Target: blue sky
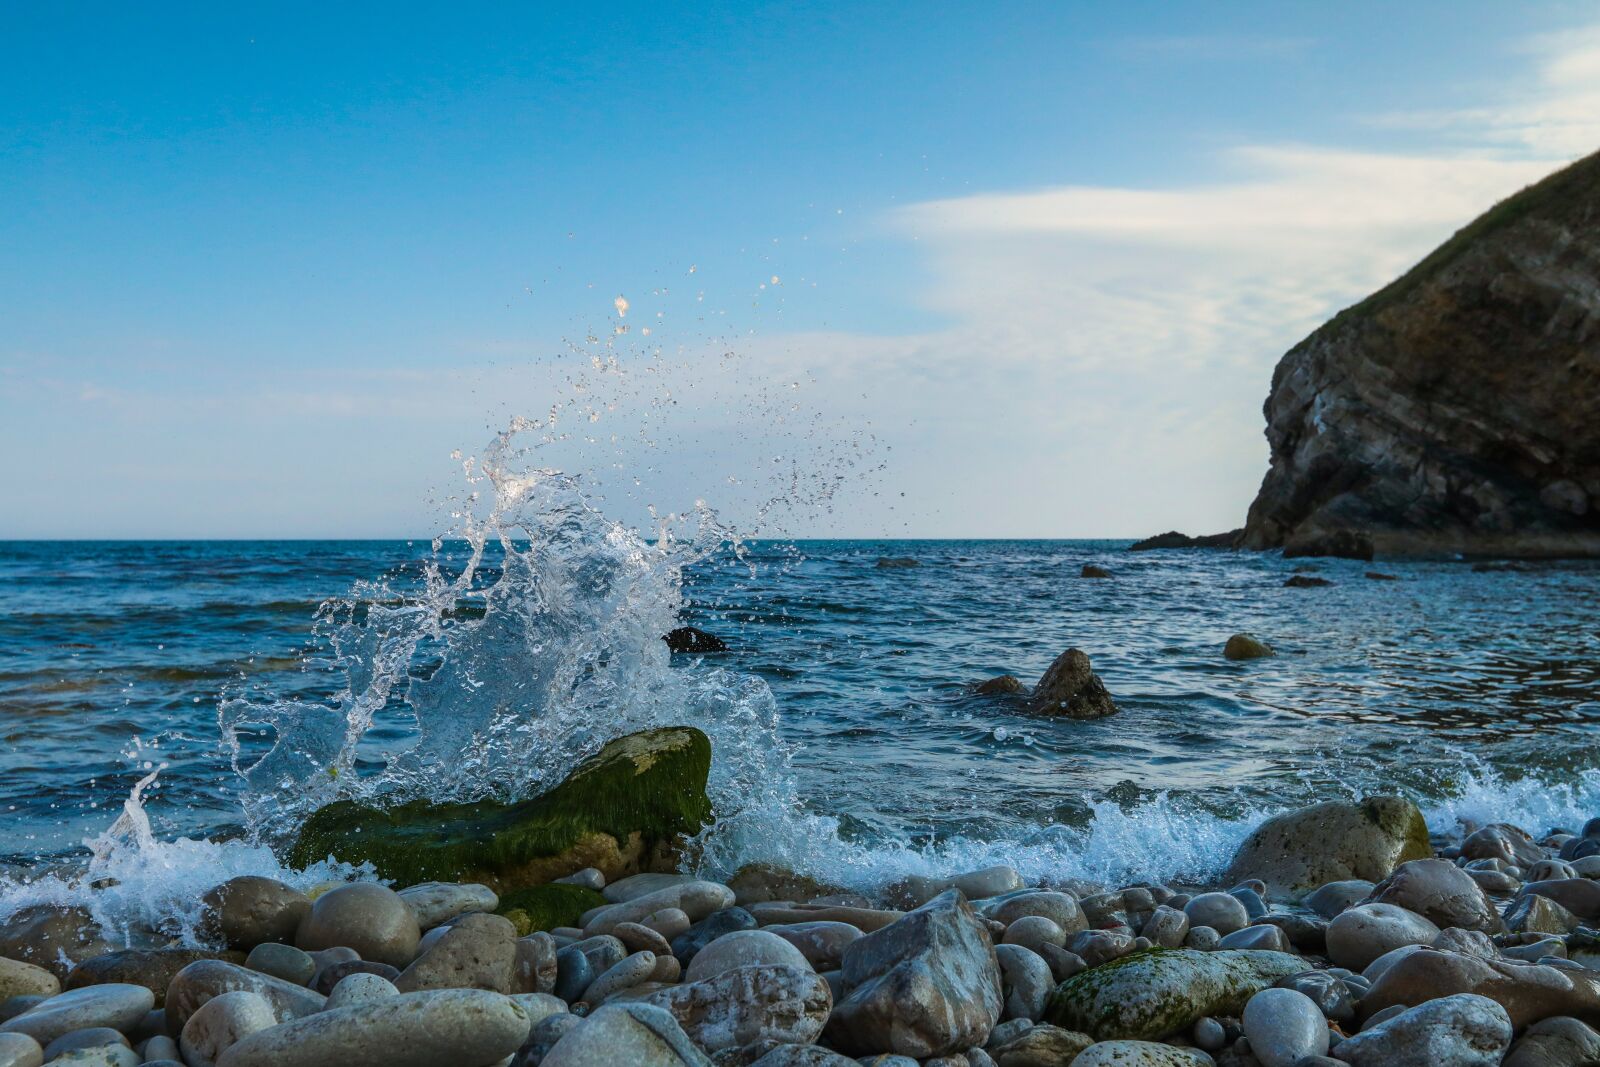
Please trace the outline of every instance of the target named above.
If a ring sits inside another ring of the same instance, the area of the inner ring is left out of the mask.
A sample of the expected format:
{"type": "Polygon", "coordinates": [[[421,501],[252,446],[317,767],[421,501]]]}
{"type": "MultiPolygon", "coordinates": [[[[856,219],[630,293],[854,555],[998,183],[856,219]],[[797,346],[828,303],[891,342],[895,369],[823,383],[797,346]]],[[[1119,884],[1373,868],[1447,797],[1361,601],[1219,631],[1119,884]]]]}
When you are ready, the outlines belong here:
{"type": "Polygon", "coordinates": [[[651,475],[613,495],[622,518],[707,498],[744,521],[794,465],[841,476],[832,511],[805,502],[773,516],[770,533],[929,536],[1111,536],[1237,525],[1266,464],[1259,411],[1276,358],[1327,314],[1381,283],[1498,197],[1600,144],[1600,8],[1587,4],[1063,4],[653,5],[412,8],[44,6],[6,13],[0,55],[0,536],[383,536],[432,534],[462,482],[452,449],[471,454],[512,417],[572,406],[575,367],[623,398],[593,423],[623,438],[647,422],[664,428],[649,444],[557,442],[550,456],[621,485],[644,467],[651,475]],[[592,371],[597,352],[624,369],[592,371]]]}

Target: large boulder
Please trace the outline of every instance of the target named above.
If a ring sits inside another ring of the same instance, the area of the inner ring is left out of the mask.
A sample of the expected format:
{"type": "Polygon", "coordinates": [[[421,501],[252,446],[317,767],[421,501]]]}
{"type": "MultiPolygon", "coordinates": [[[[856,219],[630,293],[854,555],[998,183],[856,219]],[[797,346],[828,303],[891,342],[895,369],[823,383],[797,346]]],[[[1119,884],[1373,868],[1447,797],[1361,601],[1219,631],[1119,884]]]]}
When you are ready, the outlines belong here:
{"type": "Polygon", "coordinates": [[[1069,648],[1048,667],[1034,688],[1029,699],[1029,710],[1035,714],[1081,719],[1101,718],[1116,714],[1117,707],[1102,681],[1094,672],[1088,655],[1079,649],[1069,648]]]}
{"type": "Polygon", "coordinates": [[[1600,313],[1600,238],[1592,222],[1600,208],[1600,153],[1581,160],[1490,209],[1392,284],[1336,316],[1287,353],[1276,367],[1265,409],[1271,465],[1248,515],[1243,544],[1252,549],[1282,548],[1285,555],[1330,554],[1368,558],[1378,555],[1600,556],[1600,352],[1592,328],[1600,313]]]}
{"type": "Polygon", "coordinates": [[[1258,950],[1231,950],[1156,949],[1136,953],[1082,972],[1061,983],[1048,1002],[1043,1020],[1069,1030],[1087,1033],[1099,1040],[1159,1038],[1188,1028],[1206,1016],[1238,1016],[1252,995],[1274,985],[1278,980],[1311,969],[1305,960],[1293,954],[1258,950]]]}
{"type": "Polygon", "coordinates": [[[645,870],[671,870],[680,840],[699,831],[712,817],[706,790],[711,757],[710,739],[693,727],[671,727],[634,734],[612,741],[555,788],[533,799],[509,804],[491,800],[444,804],[419,799],[387,810],[342,800],[325,806],[307,820],[288,856],[291,865],[303,866],[331,856],[350,863],[372,862],[379,876],[405,886],[432,881],[481,883],[505,897],[509,890],[540,885],[591,866],[610,880],[645,870]]]}
{"type": "Polygon", "coordinates": [[[711,1052],[750,1045],[764,1041],[805,1044],[813,1043],[821,1034],[833,1003],[829,983],[808,967],[753,965],[727,971],[705,980],[670,986],[646,996],[645,1002],[666,1009],[698,1046],[711,1052]]]}
{"type": "Polygon", "coordinates": [[[1411,801],[1395,796],[1373,796],[1359,802],[1325,802],[1275,816],[1255,829],[1237,851],[1223,880],[1234,883],[1253,878],[1262,880],[1274,899],[1296,899],[1328,882],[1357,879],[1379,882],[1403,862],[1432,856],[1426,823],[1419,809],[1411,801]]]}
{"type": "Polygon", "coordinates": [[[960,891],[950,889],[891,924],[855,940],[844,952],[840,979],[841,995],[827,1024],[827,1044],[854,1057],[889,1052],[922,1060],[985,1044],[1003,1009],[1001,972],[989,932],[960,891]]]}

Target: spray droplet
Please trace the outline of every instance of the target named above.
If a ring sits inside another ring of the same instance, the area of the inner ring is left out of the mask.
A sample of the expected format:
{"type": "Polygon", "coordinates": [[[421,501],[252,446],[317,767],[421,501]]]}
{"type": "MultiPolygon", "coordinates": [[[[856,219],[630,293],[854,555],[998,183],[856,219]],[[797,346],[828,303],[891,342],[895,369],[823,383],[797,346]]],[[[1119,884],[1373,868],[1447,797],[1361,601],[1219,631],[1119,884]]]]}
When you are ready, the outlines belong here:
{"type": "Polygon", "coordinates": [[[625,317],[629,309],[629,303],[624,296],[619,295],[614,301],[614,305],[620,318],[625,317]]]}

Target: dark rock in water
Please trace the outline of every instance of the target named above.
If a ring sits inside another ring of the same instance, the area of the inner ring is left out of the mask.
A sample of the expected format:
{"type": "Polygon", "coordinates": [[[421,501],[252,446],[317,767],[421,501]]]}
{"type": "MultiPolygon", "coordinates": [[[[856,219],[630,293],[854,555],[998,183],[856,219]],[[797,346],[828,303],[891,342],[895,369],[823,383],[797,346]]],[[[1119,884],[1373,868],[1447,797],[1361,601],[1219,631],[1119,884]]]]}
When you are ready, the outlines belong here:
{"type": "Polygon", "coordinates": [[[188,965],[199,960],[224,959],[234,963],[242,962],[243,954],[236,952],[219,953],[210,951],[179,948],[133,949],[113,952],[86,960],[74,966],[62,986],[67,990],[109,983],[122,983],[145,986],[153,992],[156,1007],[162,1007],[172,978],[188,965]]]}
{"type": "Polygon", "coordinates": [[[1100,678],[1093,672],[1088,655],[1075,647],[1067,650],[1052,663],[1033,690],[1029,710],[1036,714],[1055,715],[1078,719],[1100,718],[1115,714],[1118,708],[1100,678]]]}
{"type": "Polygon", "coordinates": [[[900,569],[920,566],[920,561],[911,557],[879,557],[876,561],[876,567],[884,569],[900,569]]]}
{"type": "Polygon", "coordinates": [[[1108,579],[1113,577],[1112,573],[1107,569],[1091,564],[1085,564],[1081,569],[1080,577],[1090,579],[1108,579]]]}
{"type": "Polygon", "coordinates": [[[1401,580],[1399,576],[1382,572],[1374,571],[1366,571],[1364,577],[1370,580],[1381,581],[1397,581],[1401,580]]]}
{"type": "Polygon", "coordinates": [[[1330,586],[1335,583],[1325,578],[1300,574],[1292,576],[1283,583],[1286,588],[1309,588],[1330,586]]]}
{"type": "Polygon", "coordinates": [[[1600,209],[1599,153],[1580,161],[1490,209],[1392,284],[1334,318],[1282,357],[1264,408],[1272,463],[1247,517],[1245,547],[1283,549],[1285,554],[1557,557],[1600,555],[1600,333],[1600,241],[1593,221],[1600,209]]]}
{"type": "Polygon", "coordinates": [[[1129,547],[1129,551],[1144,551],[1162,549],[1185,549],[1190,548],[1213,549],[1236,549],[1244,532],[1242,529],[1218,534],[1192,537],[1173,530],[1138,541],[1129,547]]]}
{"type": "Polygon", "coordinates": [[[613,740],[554,789],[536,798],[509,804],[491,800],[442,804],[420,799],[387,810],[341,800],[321,808],[307,819],[287,859],[298,868],[331,856],[350,863],[372,862],[379,876],[405,886],[430,881],[482,883],[504,896],[512,890],[539,885],[589,867],[599,868],[608,881],[646,870],[674,871],[677,845],[711,820],[711,805],[705,790],[711,757],[710,740],[693,727],[668,727],[613,740]]]}
{"type": "Polygon", "coordinates": [[[978,684],[973,691],[978,695],[1014,694],[1022,692],[1027,688],[1013,675],[1002,675],[978,684]]]}
{"type": "Polygon", "coordinates": [[[672,652],[699,654],[726,652],[729,648],[722,639],[713,634],[693,627],[683,625],[662,636],[672,652]]]}
{"type": "Polygon", "coordinates": [[[1497,573],[1501,572],[1514,573],[1528,572],[1533,569],[1522,563],[1503,561],[1481,561],[1471,565],[1471,572],[1476,573],[1497,573]]]}
{"type": "Polygon", "coordinates": [[[1225,644],[1223,654],[1226,659],[1236,661],[1270,657],[1276,654],[1272,646],[1251,634],[1245,633],[1236,633],[1229,638],[1225,644]]]}
{"type": "Polygon", "coordinates": [[[19,909],[0,925],[0,957],[31,963],[50,971],[64,981],[76,963],[113,951],[114,947],[101,937],[99,925],[84,907],[42,904],[19,909]]]}

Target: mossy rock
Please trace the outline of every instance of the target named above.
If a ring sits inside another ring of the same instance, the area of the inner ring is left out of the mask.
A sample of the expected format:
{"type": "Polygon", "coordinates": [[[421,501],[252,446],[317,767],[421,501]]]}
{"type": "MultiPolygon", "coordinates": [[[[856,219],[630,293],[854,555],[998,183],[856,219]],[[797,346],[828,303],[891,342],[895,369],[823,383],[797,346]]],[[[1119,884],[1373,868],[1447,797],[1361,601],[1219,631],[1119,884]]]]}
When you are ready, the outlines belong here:
{"type": "Polygon", "coordinates": [[[561,926],[576,927],[585,912],[608,903],[601,893],[588,887],[568,884],[548,884],[513,891],[501,899],[497,913],[510,919],[516,927],[519,938],[533,932],[551,930],[561,926]]]}
{"type": "Polygon", "coordinates": [[[1404,861],[1433,857],[1427,825],[1421,811],[1410,800],[1396,796],[1372,796],[1358,802],[1326,802],[1275,816],[1256,828],[1241,845],[1223,878],[1228,884],[1258,877],[1265,883],[1272,898],[1294,900],[1328,882],[1361,879],[1378,883],[1404,861]]]}
{"type": "Polygon", "coordinates": [[[1098,1041],[1121,1039],[1152,1040],[1190,1028],[1203,1016],[1239,1016],[1250,997],[1282,978],[1311,968],[1299,955],[1271,951],[1233,950],[1151,949],[1086,970],[1062,982],[1049,999],[1043,1022],[1092,1035],[1098,1041]]]}
{"type": "Polygon", "coordinates": [[[647,870],[672,870],[682,838],[696,833],[712,819],[712,807],[706,792],[711,756],[710,740],[693,727],[669,727],[635,734],[612,741],[555,788],[535,798],[510,804],[494,801],[441,804],[422,799],[386,809],[342,800],[321,808],[307,819],[286,859],[299,869],[329,857],[353,864],[370,862],[380,876],[402,887],[428,881],[475,882],[490,886],[504,899],[515,890],[544,884],[587,867],[597,867],[610,880],[647,870]]]}

